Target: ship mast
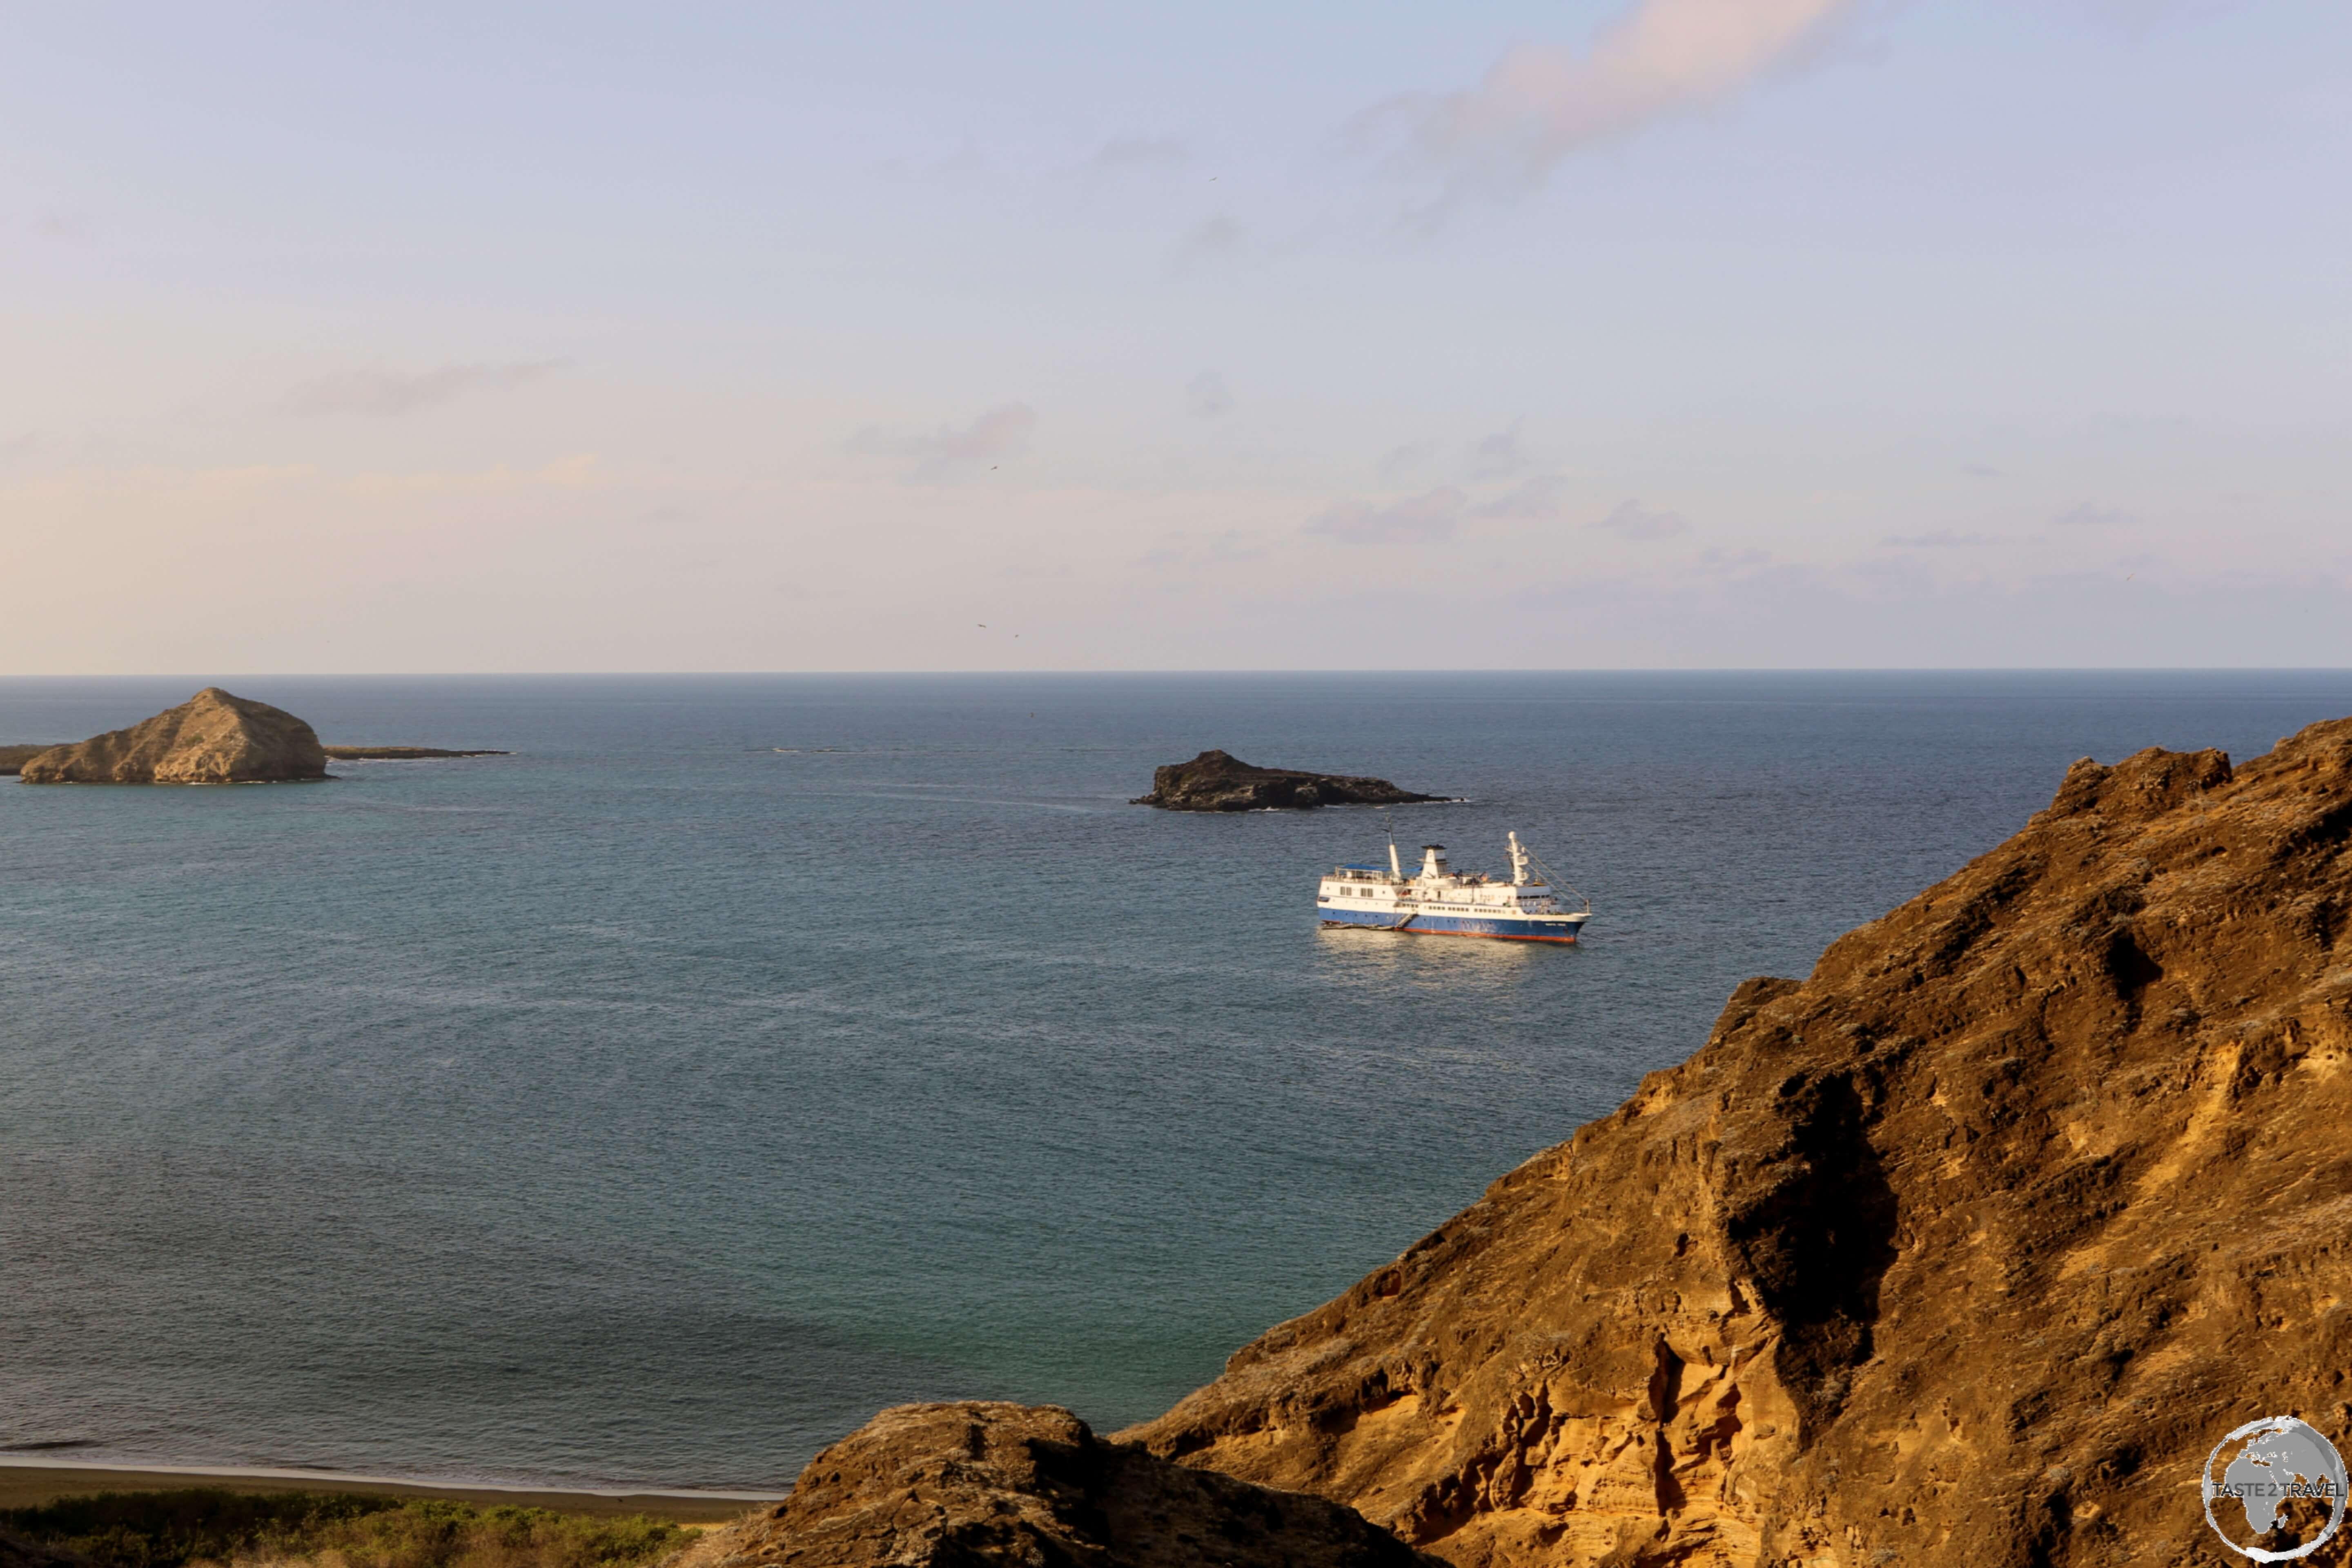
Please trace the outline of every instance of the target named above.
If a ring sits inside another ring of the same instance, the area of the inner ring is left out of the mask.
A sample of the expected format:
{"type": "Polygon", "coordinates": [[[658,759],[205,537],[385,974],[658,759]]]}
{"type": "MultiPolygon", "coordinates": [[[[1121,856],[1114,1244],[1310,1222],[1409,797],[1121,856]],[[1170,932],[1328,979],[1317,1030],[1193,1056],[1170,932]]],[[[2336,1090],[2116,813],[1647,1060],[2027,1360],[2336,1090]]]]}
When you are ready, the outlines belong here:
{"type": "Polygon", "coordinates": [[[1507,836],[1512,869],[1512,882],[1514,887],[1528,886],[1529,856],[1518,841],[1515,831],[1510,831],[1507,836]]]}

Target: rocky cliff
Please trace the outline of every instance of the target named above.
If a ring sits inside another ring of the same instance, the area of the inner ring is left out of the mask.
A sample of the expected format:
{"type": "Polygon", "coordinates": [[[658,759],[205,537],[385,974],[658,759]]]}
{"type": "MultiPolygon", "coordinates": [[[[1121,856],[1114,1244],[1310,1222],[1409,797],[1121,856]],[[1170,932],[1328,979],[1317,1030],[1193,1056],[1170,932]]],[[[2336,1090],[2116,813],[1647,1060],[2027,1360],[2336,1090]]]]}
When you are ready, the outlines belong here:
{"type": "Polygon", "coordinates": [[[1076,1568],[1442,1568],[1346,1509],[1316,1498],[1270,1490],[1158,1459],[1139,1448],[1104,1444],[1073,1415],[1060,1408],[969,1402],[894,1407],[817,1456],[787,1499],[703,1539],[666,1568],[969,1568],[992,1563],[1076,1568]]]}
{"type": "Polygon", "coordinates": [[[18,774],[23,764],[36,756],[54,748],[49,743],[34,744],[15,744],[0,745],[0,776],[18,774]]]}
{"type": "MultiPolygon", "coordinates": [[[[1186,1464],[1344,1502],[1454,1564],[2151,1564],[2224,1560],[2202,1517],[2199,1480],[2207,1454],[2232,1427],[2260,1415],[2297,1414],[2342,1445],[2352,1416],[2352,720],[2312,727],[2236,771],[2221,752],[2143,752],[2111,768],[2083,761],[2022,832],[1914,900],[1833,943],[1807,979],[1745,982],[1694,1058],[1647,1078],[1629,1104],[1504,1176],[1475,1205],[1337,1300],[1240,1350],[1222,1377],[1129,1436],[1186,1464]]],[[[2350,1531],[2307,1561],[2341,1562],[2350,1531]]]]}
{"type": "Polygon", "coordinates": [[[326,755],[310,724],[281,710],[208,687],[186,702],[125,730],[108,732],[78,743],[53,747],[22,763],[20,771],[23,783],[212,784],[304,780],[325,778],[326,755]]]}
{"type": "Polygon", "coordinates": [[[1153,792],[1130,802],[1171,810],[1227,812],[1275,809],[1304,809],[1334,805],[1385,805],[1436,802],[1447,798],[1405,791],[1384,780],[1368,777],[1321,774],[1296,770],[1261,768],[1241,762],[1222,750],[1209,750],[1186,763],[1160,766],[1155,770],[1153,792]]]}

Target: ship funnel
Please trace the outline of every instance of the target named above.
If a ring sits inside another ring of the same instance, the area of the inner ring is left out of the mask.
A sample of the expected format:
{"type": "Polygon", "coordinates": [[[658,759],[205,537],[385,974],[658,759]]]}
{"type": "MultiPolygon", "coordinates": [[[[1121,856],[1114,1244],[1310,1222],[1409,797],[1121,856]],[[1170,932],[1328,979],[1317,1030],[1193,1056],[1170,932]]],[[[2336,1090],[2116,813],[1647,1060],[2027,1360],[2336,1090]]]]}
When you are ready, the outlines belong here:
{"type": "Polygon", "coordinates": [[[1443,876],[1447,873],[1448,864],[1444,847],[1441,845],[1424,845],[1423,849],[1423,860],[1421,871],[1423,876],[1443,876]]]}

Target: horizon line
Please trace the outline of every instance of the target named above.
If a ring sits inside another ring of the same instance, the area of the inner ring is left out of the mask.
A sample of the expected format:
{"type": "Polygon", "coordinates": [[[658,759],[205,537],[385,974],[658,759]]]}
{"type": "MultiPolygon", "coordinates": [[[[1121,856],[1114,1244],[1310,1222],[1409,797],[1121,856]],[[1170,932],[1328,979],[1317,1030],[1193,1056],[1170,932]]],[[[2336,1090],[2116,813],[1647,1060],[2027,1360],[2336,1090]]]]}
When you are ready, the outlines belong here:
{"type": "Polygon", "coordinates": [[[1369,667],[1131,668],[1081,669],[992,668],[751,669],[369,670],[152,670],[121,672],[0,672],[0,683],[44,681],[316,679],[637,679],[1114,678],[1279,678],[1310,676],[1445,679],[1457,677],[1886,675],[2178,675],[2249,674],[2352,675],[2352,665],[1820,665],[1485,668],[1369,667]]]}

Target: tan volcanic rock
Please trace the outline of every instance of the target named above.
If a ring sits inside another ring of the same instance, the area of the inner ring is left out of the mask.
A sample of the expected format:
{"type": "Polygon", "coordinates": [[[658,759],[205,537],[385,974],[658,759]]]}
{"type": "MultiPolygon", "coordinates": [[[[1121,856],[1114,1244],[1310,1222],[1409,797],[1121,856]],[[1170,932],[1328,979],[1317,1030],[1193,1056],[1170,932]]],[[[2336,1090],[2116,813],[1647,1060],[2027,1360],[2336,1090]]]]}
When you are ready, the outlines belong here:
{"type": "Polygon", "coordinates": [[[888,1409],[812,1460],[787,1500],[703,1538],[666,1568],[957,1568],[987,1563],[1103,1568],[1440,1568],[1349,1510],[1317,1498],[1275,1491],[1165,1462],[1137,1448],[1104,1443],[1065,1409],[969,1401],[888,1409]]]}
{"type": "Polygon", "coordinates": [[[207,687],[187,702],[131,727],[46,751],[21,763],[23,783],[214,784],[325,778],[325,754],[310,724],[281,710],[207,687]]]}
{"type": "MultiPolygon", "coordinates": [[[[2230,1561],[2203,1521],[2199,1479],[2209,1450],[2257,1415],[2296,1414],[2352,1453],[2352,720],[2314,726],[2234,772],[2222,753],[2146,751],[2111,768],[2083,761],[2024,831],[1906,905],[1832,944],[1806,981],[1748,980],[1691,1060],[1648,1076],[1630,1103],[1505,1176],[1475,1205],[1337,1300],[1240,1350],[1223,1376],[1129,1436],[1193,1466],[1341,1500],[1455,1564],[2158,1564],[2230,1561]]],[[[2350,1529],[2305,1562],[2344,1562],[2350,1529]]]]}

